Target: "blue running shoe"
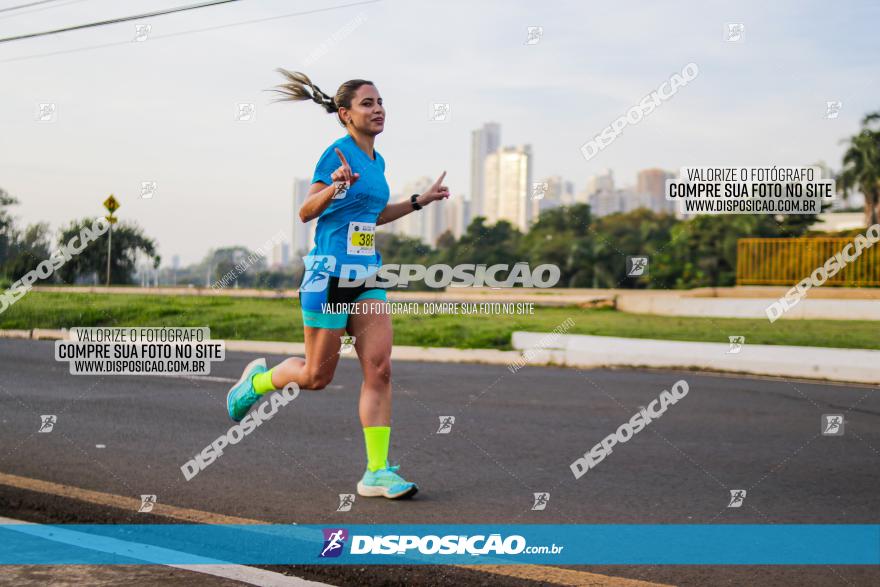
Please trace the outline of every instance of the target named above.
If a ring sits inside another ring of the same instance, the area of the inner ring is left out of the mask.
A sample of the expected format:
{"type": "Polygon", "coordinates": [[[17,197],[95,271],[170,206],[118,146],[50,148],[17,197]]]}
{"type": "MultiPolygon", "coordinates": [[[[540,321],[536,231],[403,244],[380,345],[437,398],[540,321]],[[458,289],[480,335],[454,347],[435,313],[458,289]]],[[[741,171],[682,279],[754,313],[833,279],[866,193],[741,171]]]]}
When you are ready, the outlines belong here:
{"type": "Polygon", "coordinates": [[[228,415],[232,420],[237,422],[242,420],[246,415],[252,406],[262,397],[254,391],[253,385],[251,380],[254,375],[267,371],[266,362],[264,358],[260,358],[253,361],[246,366],[242,375],[236,384],[232,386],[227,395],[227,403],[228,415]]]}
{"type": "Polygon", "coordinates": [[[386,467],[373,472],[366,470],[361,480],[357,485],[357,491],[359,495],[369,497],[385,497],[391,499],[399,499],[411,497],[417,493],[418,489],[416,484],[405,480],[396,473],[400,466],[388,466],[386,461],[386,467]]]}

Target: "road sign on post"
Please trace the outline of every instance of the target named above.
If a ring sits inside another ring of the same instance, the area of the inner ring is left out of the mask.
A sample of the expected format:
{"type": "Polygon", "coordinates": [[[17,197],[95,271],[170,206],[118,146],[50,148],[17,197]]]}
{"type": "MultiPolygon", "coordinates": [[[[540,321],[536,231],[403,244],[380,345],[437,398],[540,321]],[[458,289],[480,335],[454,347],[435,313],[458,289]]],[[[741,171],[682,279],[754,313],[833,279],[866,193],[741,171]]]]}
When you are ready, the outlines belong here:
{"type": "Polygon", "coordinates": [[[108,234],[108,253],[106,282],[106,286],[110,287],[111,271],[112,232],[112,225],[116,223],[117,218],[112,215],[120,206],[119,202],[115,198],[112,193],[103,203],[104,207],[110,214],[105,218],[110,222],[110,226],[108,234]]]}
{"type": "Polygon", "coordinates": [[[104,206],[108,211],[111,215],[117,210],[120,206],[119,202],[115,199],[114,195],[111,194],[103,203],[104,206]]]}

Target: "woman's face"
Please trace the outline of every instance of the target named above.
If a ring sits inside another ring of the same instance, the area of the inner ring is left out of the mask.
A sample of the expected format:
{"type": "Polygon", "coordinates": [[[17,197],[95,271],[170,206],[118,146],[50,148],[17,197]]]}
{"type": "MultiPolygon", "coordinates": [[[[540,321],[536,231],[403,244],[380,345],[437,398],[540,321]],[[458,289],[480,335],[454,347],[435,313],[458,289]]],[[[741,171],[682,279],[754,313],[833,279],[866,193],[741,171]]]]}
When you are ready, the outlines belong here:
{"type": "Polygon", "coordinates": [[[363,85],[358,88],[349,108],[340,108],[340,115],[344,122],[351,124],[357,130],[366,134],[376,136],[384,130],[385,112],[382,99],[374,85],[363,85]]]}

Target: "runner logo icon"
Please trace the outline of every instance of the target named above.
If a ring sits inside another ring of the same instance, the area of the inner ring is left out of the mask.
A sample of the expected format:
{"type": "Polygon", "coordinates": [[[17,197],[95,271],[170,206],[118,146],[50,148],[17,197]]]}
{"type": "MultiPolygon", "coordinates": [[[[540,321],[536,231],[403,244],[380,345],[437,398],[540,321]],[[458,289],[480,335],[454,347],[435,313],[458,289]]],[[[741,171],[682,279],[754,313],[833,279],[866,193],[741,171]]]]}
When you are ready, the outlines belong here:
{"type": "Polygon", "coordinates": [[[727,354],[739,354],[742,350],[745,340],[745,336],[729,336],[729,341],[730,345],[727,354]]]}
{"type": "Polygon", "coordinates": [[[154,506],[157,502],[157,496],[150,494],[142,494],[141,497],[142,502],[138,510],[139,513],[148,513],[153,510],[154,506]]]}
{"type": "Polygon", "coordinates": [[[354,502],[355,498],[354,494],[339,494],[339,504],[336,511],[339,512],[346,512],[351,510],[354,502]]]}
{"type": "Polygon", "coordinates": [[[341,344],[339,354],[350,354],[354,347],[356,341],[356,337],[347,335],[348,336],[340,336],[341,344]]]}
{"type": "Polygon", "coordinates": [[[344,182],[340,181],[335,183],[335,190],[333,195],[330,199],[345,199],[347,192],[350,188],[350,184],[346,181],[344,182]]]}
{"type": "Polygon", "coordinates": [[[630,277],[635,277],[647,275],[648,263],[648,256],[627,256],[627,275],[630,277]]]}
{"type": "Polygon", "coordinates": [[[56,415],[41,415],[41,424],[38,433],[48,433],[52,431],[57,420],[56,415]]]}
{"type": "Polygon", "coordinates": [[[306,270],[300,287],[300,292],[320,292],[325,290],[328,285],[330,272],[334,270],[336,265],[336,258],[332,255],[308,255],[303,258],[306,270]]]}
{"type": "Polygon", "coordinates": [[[345,542],[348,538],[348,531],[340,528],[334,528],[328,529],[323,529],[324,538],[323,547],[319,557],[324,558],[338,557],[342,554],[345,542]]]}
{"type": "Polygon", "coordinates": [[[842,414],[822,414],[822,427],[821,431],[822,435],[833,436],[840,436],[844,434],[844,419],[842,414]]]}
{"type": "Polygon", "coordinates": [[[534,493],[534,503],[532,507],[532,511],[538,511],[545,510],[548,504],[549,500],[549,493],[543,492],[534,493]]]}
{"type": "Polygon", "coordinates": [[[730,501],[727,507],[730,508],[738,508],[742,506],[744,502],[747,492],[746,490],[730,490],[730,501]]]}
{"type": "Polygon", "coordinates": [[[439,416],[440,424],[436,434],[448,434],[451,432],[453,424],[455,423],[455,416],[439,416]]]}

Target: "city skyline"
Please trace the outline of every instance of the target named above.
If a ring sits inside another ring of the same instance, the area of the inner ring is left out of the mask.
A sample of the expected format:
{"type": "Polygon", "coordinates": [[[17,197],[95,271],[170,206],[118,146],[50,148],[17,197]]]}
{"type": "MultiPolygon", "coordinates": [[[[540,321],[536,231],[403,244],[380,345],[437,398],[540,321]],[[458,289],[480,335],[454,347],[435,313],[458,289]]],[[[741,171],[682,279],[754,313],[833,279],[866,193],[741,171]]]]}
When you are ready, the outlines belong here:
{"type": "MultiPolygon", "coordinates": [[[[628,186],[616,190],[612,170],[605,170],[586,179],[583,190],[576,190],[576,183],[558,175],[537,179],[531,176],[532,149],[530,145],[504,146],[501,140],[502,125],[496,122],[488,122],[471,132],[470,172],[472,193],[426,207],[420,212],[407,215],[393,223],[380,227],[378,231],[417,239],[433,248],[441,235],[448,231],[459,239],[475,216],[471,210],[480,210],[489,225],[505,219],[525,233],[542,212],[556,207],[582,203],[591,204],[596,217],[643,207],[658,212],[674,212],[674,206],[664,198],[665,180],[676,175],[656,167],[637,171],[635,191],[628,186]],[[613,205],[606,202],[609,198],[615,199],[613,205]]],[[[282,263],[276,260],[282,256],[280,244],[273,251],[272,267],[287,266],[295,261],[294,257],[306,255],[313,245],[317,219],[304,224],[299,220],[298,211],[307,197],[312,180],[304,178],[294,178],[290,255],[282,263]]],[[[392,190],[391,201],[399,201],[412,194],[425,192],[434,180],[423,176],[405,184],[401,190],[392,190]]]]}
{"type": "MultiPolygon", "coordinates": [[[[577,183],[558,175],[524,180],[517,189],[499,190],[498,196],[519,197],[519,204],[508,205],[506,211],[519,210],[518,205],[526,206],[522,209],[528,224],[524,227],[512,218],[503,216],[500,212],[483,216],[490,225],[504,219],[523,232],[527,232],[543,211],[563,206],[588,204],[594,217],[601,217],[616,213],[626,213],[642,208],[658,213],[672,213],[679,219],[685,218],[665,196],[665,180],[677,177],[674,171],[652,167],[636,171],[635,182],[618,185],[609,167],[585,179],[582,190],[577,188],[577,183]]],[[[417,239],[434,249],[438,237],[449,230],[458,239],[475,216],[468,214],[468,207],[475,205],[475,198],[460,198],[426,207],[385,226],[378,227],[378,231],[417,239]]],[[[313,247],[317,219],[303,224],[296,213],[309,193],[311,178],[293,178],[292,227],[289,241],[275,245],[263,259],[270,269],[290,267],[313,247]]],[[[401,201],[408,195],[425,191],[435,181],[426,175],[408,182],[396,193],[392,191],[391,201],[401,201]]],[[[479,159],[491,166],[497,164],[491,156],[505,153],[518,157],[523,155],[532,158],[530,146],[501,146],[479,159]]],[[[832,210],[843,208],[843,203],[839,199],[832,202],[832,210]]],[[[198,264],[215,249],[210,249],[190,265],[198,264]]],[[[861,200],[856,196],[846,207],[857,206],[861,200]]],[[[486,182],[484,173],[478,175],[485,186],[486,182]]],[[[222,247],[243,246],[239,244],[228,243],[222,247]]],[[[500,209],[500,201],[489,205],[500,209]]],[[[171,265],[163,264],[161,269],[172,269],[171,265]]],[[[180,257],[175,253],[174,258],[179,265],[180,257]]],[[[481,193],[484,199],[487,191],[485,187],[481,193]]],[[[482,208],[486,212],[486,205],[483,201],[482,208]]],[[[492,123],[497,129],[502,125],[492,123]]]]}
{"type": "MultiPolygon", "coordinates": [[[[306,7],[325,11],[291,16],[290,3],[268,0],[152,19],[149,38],[136,43],[133,22],[5,44],[0,54],[0,81],[4,87],[0,186],[22,202],[11,210],[22,224],[48,222],[55,231],[75,218],[103,214],[100,203],[112,192],[120,200],[119,220],[136,222],[156,241],[165,266],[175,254],[184,266],[200,260],[208,250],[236,244],[253,249],[279,230],[291,235],[292,178],[309,178],[319,155],[344,130],[314,104],[271,103],[268,89],[283,81],[274,68],[303,69],[328,92],[352,76],[374,80],[387,105],[387,125],[376,146],[385,158],[392,193],[422,175],[436,178],[445,169],[453,197],[471,195],[469,134],[489,120],[503,125],[503,145],[532,145],[534,179],[558,176],[578,185],[607,167],[629,182],[639,170],[654,167],[674,172],[683,165],[798,165],[823,161],[838,170],[844,147],[839,141],[858,132],[861,117],[877,109],[876,38],[869,29],[880,13],[876,4],[843,5],[831,11],[821,2],[784,3],[788,8],[756,2],[739,3],[734,15],[724,6],[677,3],[644,7],[609,6],[602,21],[592,19],[589,5],[563,2],[557,12],[536,6],[450,3],[426,22],[421,6],[385,1],[339,9],[319,2],[306,7]],[[699,64],[699,76],[637,124],[632,125],[592,159],[586,160],[579,148],[690,61],[699,64]],[[419,51],[399,52],[394,37],[415,22],[422,29],[419,51]],[[743,41],[730,43],[723,35],[729,22],[744,23],[743,41]],[[34,116],[42,102],[57,106],[54,120],[39,123],[34,116]],[[526,44],[528,27],[540,25],[543,33],[536,43],[526,44]],[[240,104],[254,104],[255,116],[239,121],[240,104]],[[158,186],[150,199],[140,197],[144,181],[158,186]],[[833,118],[825,116],[828,101],[843,104],[833,118]],[[431,119],[437,103],[448,105],[441,120],[431,119]],[[845,24],[847,35],[826,34],[845,24]],[[615,59],[591,59],[599,50],[615,59]],[[455,45],[447,41],[448,30],[456,31],[455,45]],[[625,27],[609,28],[606,22],[626,22],[625,27]],[[426,73],[414,84],[414,72],[426,73]]],[[[0,19],[0,33],[7,36],[139,12],[147,4],[94,1],[0,19]]]]}

